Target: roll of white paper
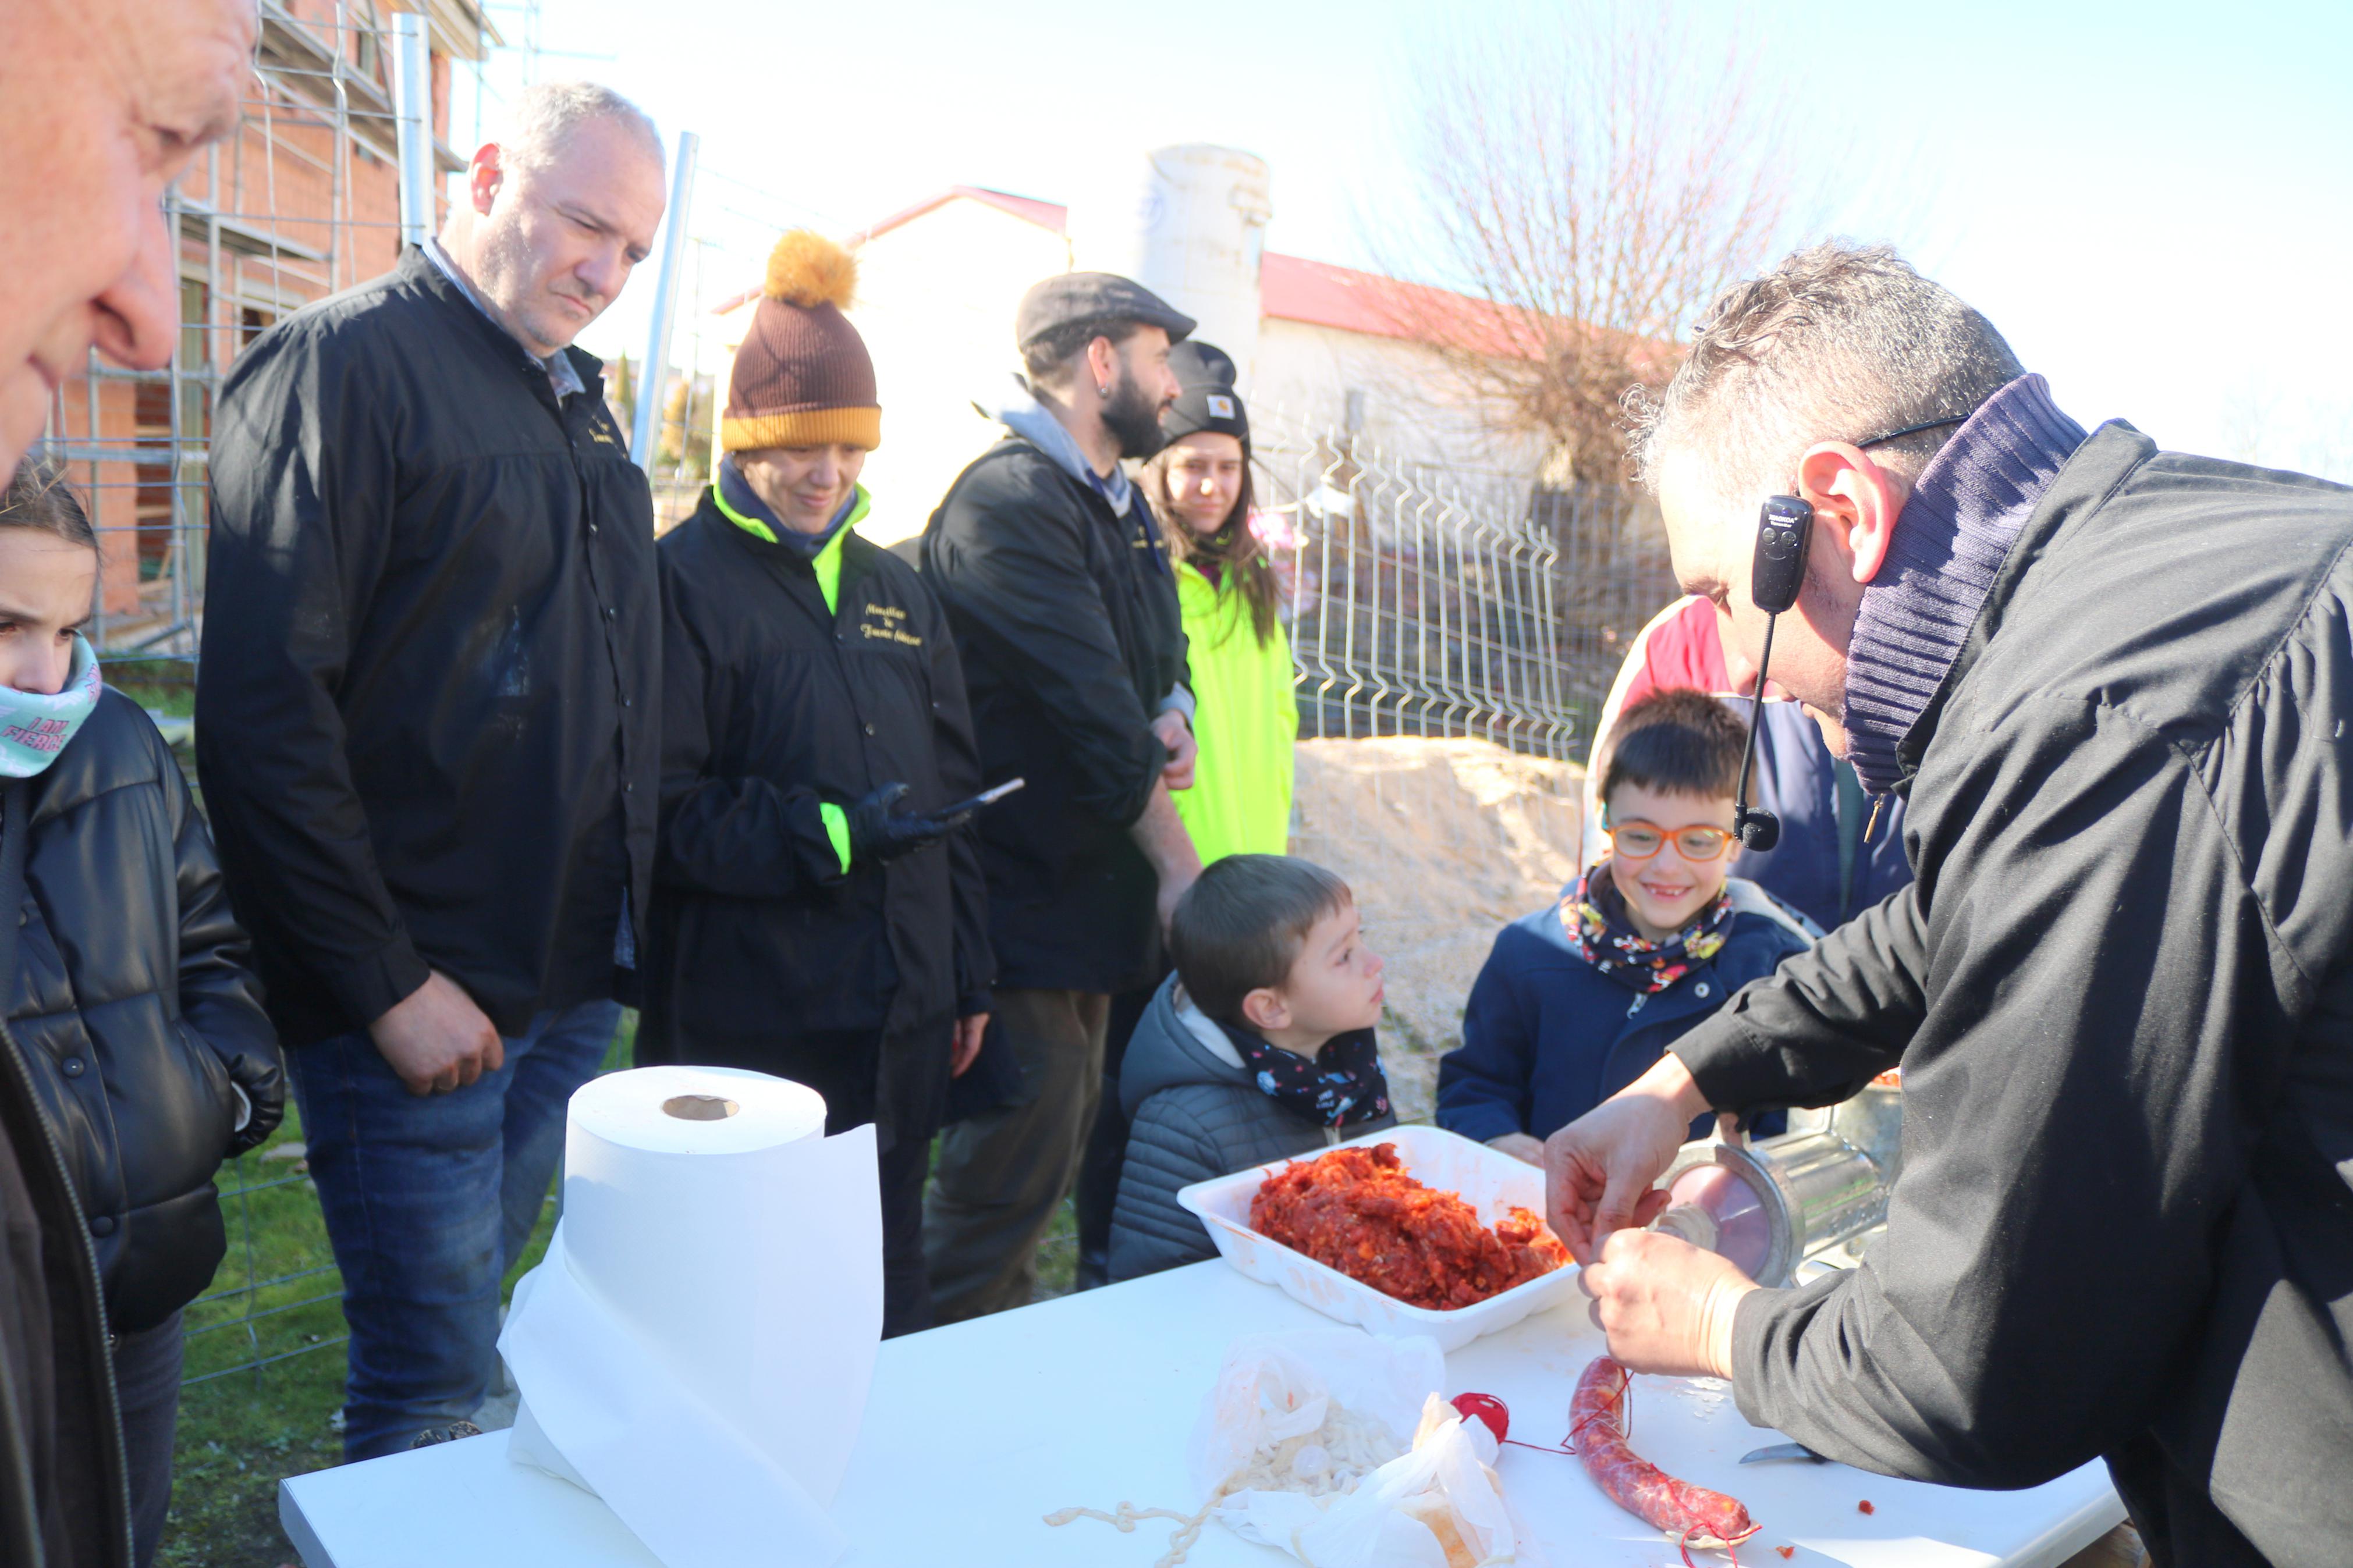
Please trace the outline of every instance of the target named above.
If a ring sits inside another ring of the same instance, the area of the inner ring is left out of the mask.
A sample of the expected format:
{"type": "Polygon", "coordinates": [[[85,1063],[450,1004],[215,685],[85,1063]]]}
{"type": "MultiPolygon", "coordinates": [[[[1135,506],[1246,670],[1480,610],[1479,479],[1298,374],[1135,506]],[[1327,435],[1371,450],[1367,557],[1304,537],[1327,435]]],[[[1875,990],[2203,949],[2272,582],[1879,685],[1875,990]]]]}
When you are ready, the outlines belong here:
{"type": "Polygon", "coordinates": [[[509,1449],[517,1458],[594,1489],[670,1568],[700,1568],[754,1561],[829,1563],[846,1545],[824,1514],[847,1467],[881,1335],[881,1217],[872,1128],[824,1138],[824,1102],[812,1089],[763,1074],[712,1068],[662,1067],[607,1075],[574,1095],[567,1134],[564,1215],[546,1260],[518,1292],[501,1343],[526,1405],[509,1449]]]}

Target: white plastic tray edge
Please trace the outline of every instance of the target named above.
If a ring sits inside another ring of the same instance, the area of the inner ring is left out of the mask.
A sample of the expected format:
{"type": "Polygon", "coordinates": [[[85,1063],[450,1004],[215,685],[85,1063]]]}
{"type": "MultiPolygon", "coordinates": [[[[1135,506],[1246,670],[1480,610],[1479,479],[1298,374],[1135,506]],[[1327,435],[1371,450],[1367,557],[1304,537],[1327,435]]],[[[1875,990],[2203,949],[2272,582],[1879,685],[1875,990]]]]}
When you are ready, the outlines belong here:
{"type": "MultiPolygon", "coordinates": [[[[1405,1304],[1249,1228],[1250,1202],[1268,1175],[1290,1164],[1319,1157],[1329,1149],[1272,1162],[1179,1189],[1177,1202],[1201,1219],[1225,1260],[1249,1279],[1275,1287],[1309,1308],[1385,1338],[1427,1333],[1446,1352],[1511,1326],[1562,1300],[1575,1289],[1576,1269],[1570,1265],[1467,1308],[1446,1311],[1405,1304]]],[[[1544,1210],[1544,1176],[1539,1169],[1454,1133],[1428,1126],[1402,1126],[1334,1144],[1340,1148],[1394,1143],[1407,1170],[1428,1185],[1458,1192],[1490,1226],[1512,1205],[1544,1210]]]]}

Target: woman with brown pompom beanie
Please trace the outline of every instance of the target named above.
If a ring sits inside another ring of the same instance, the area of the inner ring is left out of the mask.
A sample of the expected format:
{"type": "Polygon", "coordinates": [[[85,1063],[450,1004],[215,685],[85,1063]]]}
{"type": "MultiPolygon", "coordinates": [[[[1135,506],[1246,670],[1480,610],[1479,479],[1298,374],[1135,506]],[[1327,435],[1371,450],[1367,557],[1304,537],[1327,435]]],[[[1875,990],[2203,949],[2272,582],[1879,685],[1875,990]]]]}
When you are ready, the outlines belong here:
{"type": "Polygon", "coordinates": [[[721,426],[722,463],[696,513],[660,542],[665,686],[662,824],[638,1059],[747,1068],[805,1082],[826,1097],[829,1133],[873,1121],[881,1152],[886,1336],[929,1326],[920,1201],[950,1081],[977,1056],[994,974],[976,849],[959,818],[939,814],[981,789],[960,665],[942,612],[913,568],[855,533],[869,503],[858,474],[881,433],[873,363],[844,310],[855,293],[855,258],[823,236],[796,230],[776,243],[748,336],[735,359],[721,426]]]}

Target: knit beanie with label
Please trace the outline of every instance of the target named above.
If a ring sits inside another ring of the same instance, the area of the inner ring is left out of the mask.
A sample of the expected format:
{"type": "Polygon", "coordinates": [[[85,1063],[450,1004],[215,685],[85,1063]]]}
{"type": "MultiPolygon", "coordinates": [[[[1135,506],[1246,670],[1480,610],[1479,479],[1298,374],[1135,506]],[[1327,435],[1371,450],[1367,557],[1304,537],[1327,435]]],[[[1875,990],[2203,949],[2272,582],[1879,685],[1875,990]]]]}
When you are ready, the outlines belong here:
{"type": "Polygon", "coordinates": [[[841,246],[809,230],[785,233],[774,248],[749,331],[734,360],[720,429],[723,452],[843,443],[871,450],[880,445],[880,412],[873,363],[859,332],[842,313],[856,290],[857,262],[841,246]]]}

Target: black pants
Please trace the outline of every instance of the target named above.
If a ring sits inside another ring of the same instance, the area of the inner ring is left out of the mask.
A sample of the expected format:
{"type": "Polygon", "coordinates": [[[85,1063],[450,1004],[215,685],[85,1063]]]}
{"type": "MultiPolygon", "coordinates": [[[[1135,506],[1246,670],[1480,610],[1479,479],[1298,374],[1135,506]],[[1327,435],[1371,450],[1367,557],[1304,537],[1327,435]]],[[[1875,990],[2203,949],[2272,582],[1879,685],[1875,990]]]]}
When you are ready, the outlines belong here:
{"type": "Polygon", "coordinates": [[[934,1316],[923,1235],[923,1192],[930,1167],[931,1140],[902,1137],[879,1157],[884,1269],[883,1336],[887,1339],[933,1327],[934,1316]]]}
{"type": "Polygon", "coordinates": [[[135,1565],[147,1568],[154,1562],[168,1513],[172,1491],[174,1443],[184,1349],[183,1319],[177,1312],[153,1329],[115,1336],[112,1355],[129,1472],[135,1565]]]}
{"type": "Polygon", "coordinates": [[[1018,1063],[1018,1082],[1005,1103],[955,1121],[943,1133],[938,1172],[926,1198],[923,1226],[935,1310],[941,1321],[952,1323],[1029,1304],[1036,1285],[1038,1247],[1075,1181],[1100,1094],[1103,1042],[1110,998],[1102,994],[1000,988],[993,993],[993,1022],[1018,1063]]]}
{"type": "Polygon", "coordinates": [[[1077,1288],[1083,1290],[1107,1283],[1110,1235],[1130,1128],[1121,1102],[1117,1079],[1128,1042],[1163,981],[1157,980],[1142,988],[1115,994],[1111,1001],[1101,1100],[1076,1183],[1074,1203],[1078,1248],[1077,1288]]]}

